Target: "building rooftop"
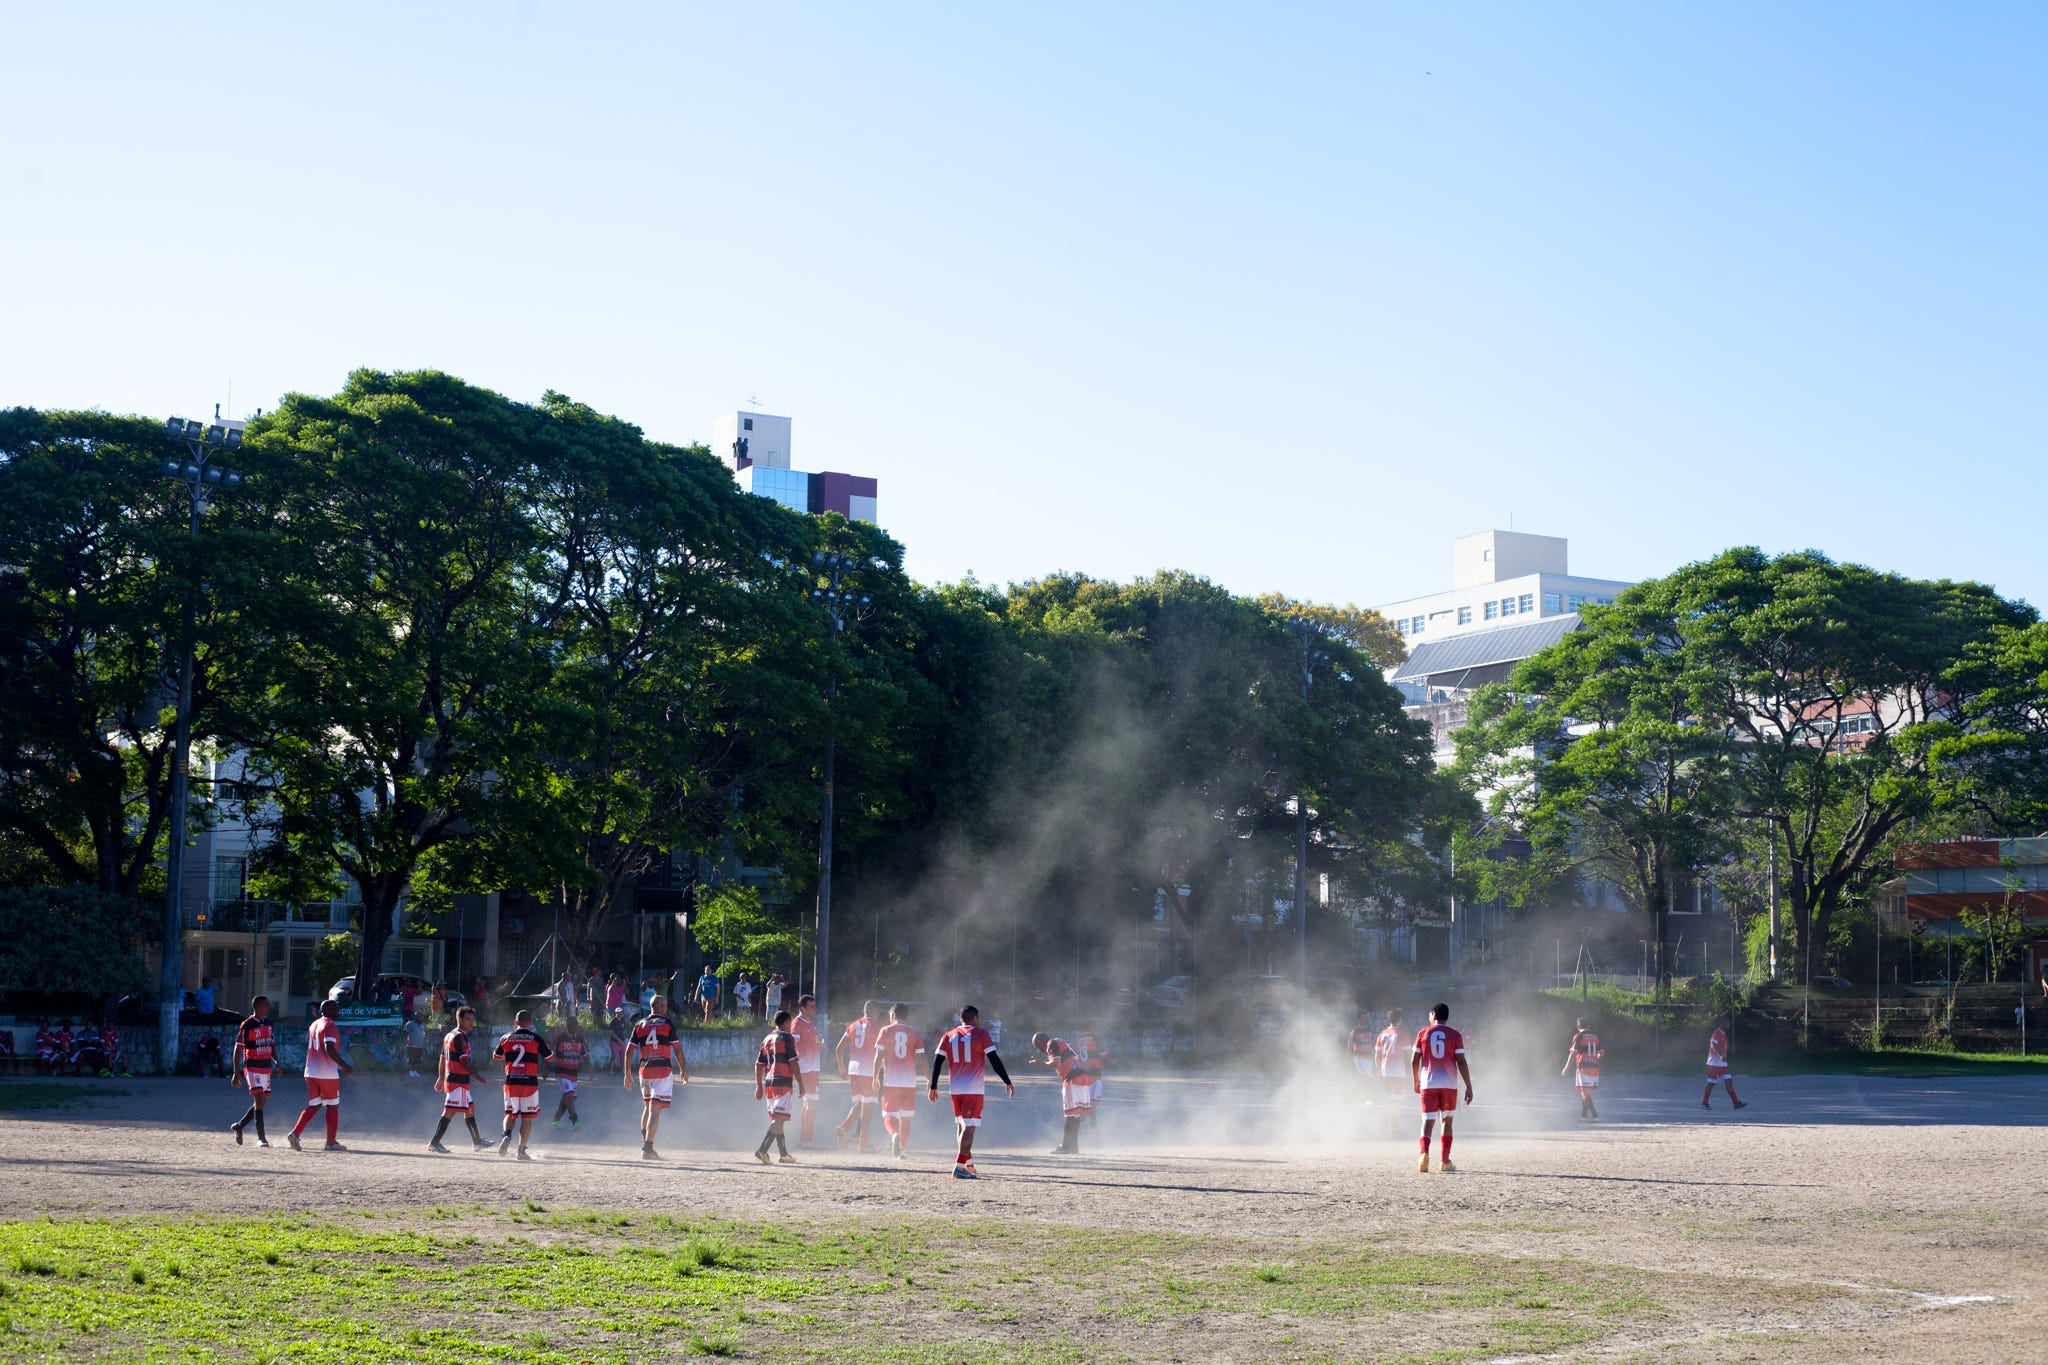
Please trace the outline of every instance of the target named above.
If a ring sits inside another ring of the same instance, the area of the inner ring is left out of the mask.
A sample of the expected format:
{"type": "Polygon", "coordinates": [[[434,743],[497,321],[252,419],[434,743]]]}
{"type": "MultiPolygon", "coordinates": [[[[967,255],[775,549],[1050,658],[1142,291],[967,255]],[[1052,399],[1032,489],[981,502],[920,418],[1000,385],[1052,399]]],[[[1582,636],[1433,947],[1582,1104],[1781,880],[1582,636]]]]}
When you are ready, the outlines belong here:
{"type": "Polygon", "coordinates": [[[1430,677],[1520,661],[1552,645],[1580,626],[1580,617],[1574,612],[1488,630],[1469,631],[1413,645],[1407,659],[1390,675],[1390,681],[1420,681],[1430,677]]]}

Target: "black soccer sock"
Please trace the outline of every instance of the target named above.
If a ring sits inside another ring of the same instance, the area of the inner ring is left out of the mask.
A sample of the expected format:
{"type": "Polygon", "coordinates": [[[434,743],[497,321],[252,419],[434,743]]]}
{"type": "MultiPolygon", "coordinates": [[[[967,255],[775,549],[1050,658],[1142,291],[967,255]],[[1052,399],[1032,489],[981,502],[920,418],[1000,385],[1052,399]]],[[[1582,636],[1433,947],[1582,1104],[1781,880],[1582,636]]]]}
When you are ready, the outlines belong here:
{"type": "Polygon", "coordinates": [[[443,1114],[440,1119],[432,1139],[433,1143],[439,1143],[446,1133],[451,1116],[443,1114]]]}
{"type": "Polygon", "coordinates": [[[261,1108],[254,1108],[254,1122],[259,1141],[267,1141],[267,1134],[265,1130],[265,1111],[261,1108]]]}
{"type": "Polygon", "coordinates": [[[765,1155],[769,1148],[773,1139],[772,1129],[769,1133],[765,1134],[761,1142],[757,1148],[757,1155],[765,1155]]]}
{"type": "Polygon", "coordinates": [[[469,1132],[474,1142],[479,1143],[483,1141],[474,1116],[471,1114],[464,1117],[469,1132]]]}
{"type": "Polygon", "coordinates": [[[778,1131],[774,1136],[774,1140],[780,1154],[786,1158],[789,1154],[785,1135],[778,1131]]]}
{"type": "Polygon", "coordinates": [[[1069,1150],[1078,1150],[1078,1134],[1082,1123],[1079,1117],[1064,1119],[1063,1147],[1069,1150]]]}
{"type": "Polygon", "coordinates": [[[234,1123],[233,1127],[239,1130],[247,1126],[257,1116],[257,1111],[253,1103],[242,1117],[234,1123]]]}

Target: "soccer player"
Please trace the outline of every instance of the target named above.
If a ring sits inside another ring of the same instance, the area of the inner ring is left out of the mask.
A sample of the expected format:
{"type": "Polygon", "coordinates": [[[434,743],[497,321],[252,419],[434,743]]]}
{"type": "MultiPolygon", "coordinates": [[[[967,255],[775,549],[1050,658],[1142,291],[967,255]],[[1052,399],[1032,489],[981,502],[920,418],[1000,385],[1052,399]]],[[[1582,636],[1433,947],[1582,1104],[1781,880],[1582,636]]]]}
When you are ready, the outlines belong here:
{"type": "Polygon", "coordinates": [[[1586,1028],[1586,1019],[1579,1017],[1569,1046],[1567,1060],[1560,1074],[1576,1070],[1575,1083],[1581,1102],[1580,1120],[1584,1121],[1597,1120],[1599,1116],[1593,1102],[1593,1095],[1599,1084],[1599,1064],[1605,1053],[1597,1035],[1586,1028]]]}
{"type": "Polygon", "coordinates": [[[1355,1073],[1370,1086],[1378,1075],[1379,1068],[1375,1050],[1376,1032],[1370,1022],[1370,1011],[1362,1008],[1357,1011],[1356,1021],[1347,1036],[1346,1045],[1353,1059],[1355,1073]]]}
{"type": "Polygon", "coordinates": [[[796,1164],[786,1144],[785,1127],[793,1112],[792,1087],[801,1093],[804,1082],[797,1064],[797,1042],[790,1030],[791,1015],[786,1009],[775,1013],[772,1030],[763,1040],[754,1065],[757,1099],[764,1100],[769,1120],[767,1131],[754,1156],[763,1164],[771,1164],[768,1152],[771,1142],[778,1150],[780,1164],[796,1164]]]}
{"type": "Polygon", "coordinates": [[[873,1040],[881,1021],[881,1006],[876,1000],[864,1002],[862,1015],[849,1023],[835,1049],[835,1065],[839,1073],[849,1080],[851,1103],[848,1113],[836,1127],[836,1136],[840,1147],[846,1146],[850,1136],[857,1137],[858,1151],[865,1153],[874,1151],[871,1139],[872,1118],[878,1099],[873,1071],[873,1040]]]}
{"type": "Polygon", "coordinates": [[[1736,1094],[1727,1057],[1729,1017],[1724,1015],[1718,1018],[1709,1041],[1706,1080],[1702,1103],[1702,1109],[1711,1109],[1711,1098],[1716,1080],[1723,1085],[1730,1101],[1736,1110],[1747,1108],[1746,1102],[1740,1101],[1736,1094]]]}
{"type": "Polygon", "coordinates": [[[270,1007],[267,997],[258,995],[252,1002],[252,1012],[240,1024],[234,1045],[230,1084],[236,1088],[246,1084],[251,1100],[249,1110],[230,1126],[237,1146],[243,1144],[245,1127],[254,1122],[259,1146],[268,1147],[264,1116],[265,1105],[272,1089],[275,1048],[274,1030],[269,1021],[270,1007]]]}
{"type": "Polygon", "coordinates": [[[308,1096],[307,1103],[288,1135],[289,1145],[295,1150],[301,1150],[300,1136],[316,1113],[324,1112],[327,1152],[340,1152],[348,1150],[338,1141],[340,1077],[354,1069],[343,1056],[340,1048],[339,1003],[331,999],[321,1002],[320,1015],[309,1028],[304,1073],[308,1096]]]}
{"type": "Polygon", "coordinates": [[[1472,1103],[1472,1086],[1461,1034],[1448,1026],[1449,1006],[1440,1002],[1431,1009],[1432,1024],[1417,1033],[1409,1062],[1411,1085],[1421,1099],[1422,1119],[1419,1172],[1429,1173],[1429,1142],[1436,1118],[1440,1115],[1443,1125],[1439,1170],[1448,1174],[1457,1171],[1450,1161],[1453,1116],[1457,1103],[1457,1081],[1463,1080],[1465,1104],[1472,1103]]]}
{"type": "Polygon", "coordinates": [[[1077,1046],[1039,1031],[1032,1038],[1033,1056],[1027,1060],[1027,1065],[1044,1065],[1052,1068],[1061,1081],[1061,1098],[1064,1124],[1062,1143],[1051,1154],[1079,1154],[1078,1137],[1081,1124],[1092,1108],[1092,1078],[1086,1059],[1077,1046]]]}
{"type": "Polygon", "coordinates": [[[59,1051],[56,1032],[45,1019],[39,1026],[34,1038],[34,1057],[36,1073],[42,1075],[54,1075],[59,1061],[59,1051]]]}
{"type": "Polygon", "coordinates": [[[889,1022],[876,1033],[872,1056],[874,1077],[879,1083],[882,1122],[890,1137],[892,1154],[901,1159],[906,1158],[912,1118],[915,1112],[915,1091],[920,1070],[918,1060],[925,1047],[921,1034],[907,1023],[908,1006],[899,1002],[890,1008],[889,1022]]]}
{"type": "Polygon", "coordinates": [[[554,1040],[553,1071],[560,1093],[557,1107],[552,1120],[552,1126],[558,1128],[566,1114],[572,1129],[580,1131],[580,1119],[577,1108],[577,1094],[581,1068],[588,1054],[588,1044],[572,1011],[554,1040]]]}
{"type": "Polygon", "coordinates": [[[518,1141],[517,1158],[523,1161],[530,1160],[528,1146],[532,1124],[539,1111],[540,1066],[553,1055],[552,1049],[536,1030],[531,1010],[521,1009],[515,1013],[513,1029],[500,1039],[493,1051],[494,1056],[503,1062],[504,1129],[498,1147],[499,1155],[504,1156],[511,1150],[516,1128],[518,1141]]]}
{"type": "Polygon", "coordinates": [[[125,1057],[125,1052],[119,1029],[110,1021],[101,1027],[99,1034],[100,1047],[104,1060],[104,1075],[119,1075],[125,1078],[131,1076],[125,1057]]]}
{"type": "Polygon", "coordinates": [[[1076,1037],[1075,1045],[1087,1067],[1090,1079],[1090,1105],[1088,1120],[1091,1130],[1098,1129],[1103,1085],[1103,1076],[1107,1063],[1107,1049],[1099,1034],[1092,1030],[1085,1030],[1076,1037]]]}
{"type": "Polygon", "coordinates": [[[1408,1080],[1407,1069],[1400,1055],[1403,1047],[1401,1025],[1403,1017],[1402,1011],[1397,1008],[1386,1011],[1386,1025],[1376,1037],[1374,1047],[1378,1071],[1383,1089],[1391,1097],[1399,1094],[1408,1080]]]}
{"type": "Polygon", "coordinates": [[[814,1126],[820,1102],[819,1086],[822,1042],[816,1022],[817,1004],[815,995],[805,994],[799,998],[797,1012],[791,1023],[791,1031],[796,1043],[798,1072],[802,1083],[800,1146],[808,1149],[814,1146],[814,1126]]]}
{"type": "Polygon", "coordinates": [[[955,1178],[974,1179],[978,1177],[971,1160],[975,1132],[982,1120],[985,1094],[985,1070],[991,1066],[1003,1083],[1009,1096],[1014,1098],[1014,1085],[994,1047],[992,1036],[978,1025],[978,1009],[970,1004],[960,1009],[958,1026],[943,1035],[933,1053],[927,1102],[936,1103],[941,1072],[950,1066],[949,1091],[958,1134],[958,1150],[953,1172],[955,1178]]]}
{"type": "Polygon", "coordinates": [[[474,1009],[464,1004],[456,1013],[455,1027],[444,1037],[435,1089],[444,1095],[442,1114],[428,1149],[446,1155],[449,1150],[441,1143],[451,1119],[459,1115],[464,1119],[472,1140],[473,1150],[483,1150],[488,1144],[481,1137],[475,1120],[472,1087],[474,1063],[470,1034],[476,1023],[474,1009]]]}
{"type": "Polygon", "coordinates": [[[674,1083],[678,1080],[686,1086],[689,1082],[681,1048],[676,1040],[674,1027],[667,1016],[668,997],[656,994],[651,1003],[652,1011],[633,1028],[626,1050],[629,1077],[634,1061],[638,1064],[640,1093],[643,1105],[640,1127],[643,1138],[642,1160],[661,1160],[654,1144],[661,1116],[672,1104],[674,1083]]]}

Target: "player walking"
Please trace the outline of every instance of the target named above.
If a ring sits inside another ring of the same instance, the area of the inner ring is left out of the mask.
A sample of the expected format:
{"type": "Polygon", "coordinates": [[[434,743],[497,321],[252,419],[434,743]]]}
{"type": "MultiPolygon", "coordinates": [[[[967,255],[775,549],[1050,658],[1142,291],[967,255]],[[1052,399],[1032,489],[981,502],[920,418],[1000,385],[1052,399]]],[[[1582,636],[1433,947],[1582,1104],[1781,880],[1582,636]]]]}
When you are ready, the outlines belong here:
{"type": "Polygon", "coordinates": [[[1593,1095],[1599,1084],[1599,1065],[1604,1053],[1598,1036],[1586,1028],[1586,1019],[1578,1018],[1569,1048],[1567,1060],[1560,1074],[1576,1070],[1575,1083],[1581,1102],[1580,1120],[1584,1121],[1597,1120],[1599,1116],[1593,1102],[1593,1095]]]}
{"type": "Polygon", "coordinates": [[[881,1118],[890,1140],[892,1154],[902,1160],[907,1156],[908,1141],[915,1110],[915,1091],[920,1070],[918,1058],[926,1050],[921,1033],[907,1024],[908,1007],[900,1002],[890,1008],[889,1022],[877,1031],[873,1051],[874,1075],[879,1085],[881,1118]]]}
{"type": "Polygon", "coordinates": [[[1064,1125],[1061,1146],[1051,1150],[1053,1154],[1079,1154],[1078,1136],[1081,1125],[1092,1109],[1092,1076],[1085,1057],[1077,1046],[1039,1031],[1032,1038],[1033,1056],[1027,1060],[1027,1065],[1044,1065],[1052,1068],[1061,1081],[1061,1097],[1064,1125]]]}
{"type": "Polygon", "coordinates": [[[581,1068],[588,1055],[588,1044],[572,1011],[553,1042],[553,1071],[560,1093],[551,1126],[559,1128],[565,1114],[569,1120],[572,1130],[580,1131],[580,1118],[577,1108],[577,1091],[581,1068]]]}
{"type": "Polygon", "coordinates": [[[304,1074],[308,1096],[307,1103],[288,1135],[289,1145],[295,1150],[301,1150],[300,1136],[316,1113],[324,1111],[326,1137],[325,1152],[340,1152],[348,1150],[338,1141],[339,1079],[354,1068],[343,1056],[340,1047],[339,1004],[332,999],[321,1002],[320,1015],[309,1028],[304,1074]]]}
{"type": "Polygon", "coordinates": [[[953,1175],[964,1180],[978,1178],[971,1159],[975,1133],[982,1120],[985,1094],[985,1070],[991,1066],[1003,1083],[1009,1096],[1014,1098],[1014,1085],[994,1047],[992,1036],[978,1025],[978,1008],[968,1004],[959,1013],[960,1024],[942,1036],[933,1054],[927,1102],[936,1103],[941,1072],[950,1066],[949,1091],[958,1134],[958,1149],[953,1175]]]}
{"type": "Polygon", "coordinates": [[[266,996],[258,996],[252,1001],[251,1012],[239,1025],[233,1050],[230,1085],[247,1087],[251,1102],[247,1112],[230,1126],[238,1146],[244,1142],[244,1128],[254,1122],[259,1147],[268,1147],[264,1110],[272,1088],[275,1047],[274,1029],[269,1021],[270,1007],[266,996]]]}
{"type": "Polygon", "coordinates": [[[472,1140],[473,1150],[483,1150],[488,1144],[481,1137],[475,1120],[472,1087],[474,1065],[471,1032],[475,1026],[475,1011],[465,1004],[456,1013],[455,1027],[444,1037],[435,1089],[444,1095],[442,1114],[428,1149],[446,1155],[448,1150],[441,1141],[447,1130],[451,1119],[459,1115],[464,1119],[472,1140]]]}
{"type": "Polygon", "coordinates": [[[1356,1021],[1347,1034],[1346,1046],[1353,1059],[1355,1072],[1369,1092],[1377,1083],[1379,1067],[1376,1051],[1376,1031],[1370,1022],[1370,1011],[1362,1008],[1357,1011],[1356,1021]]]}
{"type": "Polygon", "coordinates": [[[820,1081],[822,1038],[816,1022],[817,1004],[815,995],[805,994],[799,998],[797,1011],[791,1022],[791,1032],[796,1044],[798,1073],[802,1082],[800,1146],[808,1149],[814,1147],[814,1128],[820,1101],[820,1081]]]}
{"type": "Polygon", "coordinates": [[[1465,1103],[1472,1103],[1473,1092],[1461,1034],[1448,1026],[1449,1006],[1440,1002],[1432,1008],[1432,1024],[1416,1034],[1409,1063],[1412,1088],[1421,1098],[1422,1119],[1419,1172],[1429,1173],[1429,1144],[1434,1123],[1440,1115],[1443,1125],[1439,1170],[1448,1173],[1457,1171],[1450,1161],[1453,1115],[1457,1105],[1457,1082],[1463,1080],[1465,1103]]]}
{"type": "Polygon", "coordinates": [[[1386,1025],[1375,1038],[1375,1056],[1383,1090],[1390,1097],[1397,1097],[1406,1087],[1411,1078],[1403,1055],[1404,1045],[1401,1026],[1403,1017],[1402,1011],[1397,1008],[1388,1010],[1385,1015],[1386,1025]]]}
{"type": "Polygon", "coordinates": [[[785,1134],[786,1124],[793,1114],[792,1087],[801,1093],[804,1081],[797,1064],[797,1040],[790,1030],[791,1016],[788,1010],[778,1010],[774,1017],[772,1030],[763,1041],[755,1060],[756,1099],[764,1100],[770,1124],[754,1156],[763,1164],[771,1164],[768,1152],[771,1143],[778,1149],[780,1164],[796,1164],[788,1149],[785,1134]]]}
{"type": "Polygon", "coordinates": [[[625,1051],[628,1077],[632,1072],[632,1063],[637,1059],[643,1109],[640,1124],[643,1140],[642,1160],[661,1160],[654,1143],[662,1113],[671,1107],[675,1080],[687,1085],[689,1081],[681,1047],[676,1041],[674,1028],[667,1016],[668,998],[657,994],[651,1002],[651,1013],[635,1024],[625,1051]]]}
{"type": "Polygon", "coordinates": [[[1728,1062],[1728,1039],[1727,1030],[1731,1021],[1727,1015],[1718,1017],[1709,1041],[1706,1080],[1702,1103],[1702,1109],[1711,1109],[1711,1098],[1716,1080],[1723,1085],[1730,1101],[1736,1110],[1746,1108],[1748,1104],[1738,1099],[1732,1080],[1732,1075],[1728,1062]]]}
{"type": "Polygon", "coordinates": [[[511,1148],[517,1127],[517,1159],[530,1160],[528,1146],[532,1125],[539,1109],[540,1065],[553,1055],[553,1050],[535,1029],[532,1011],[522,1009],[515,1014],[514,1027],[494,1048],[493,1055],[503,1062],[504,1129],[498,1148],[500,1156],[506,1155],[511,1148]]]}
{"type": "Polygon", "coordinates": [[[879,1028],[882,1010],[878,1001],[869,1000],[864,1003],[862,1015],[849,1023],[835,1049],[835,1065],[840,1074],[849,1080],[851,1103],[848,1113],[836,1127],[836,1136],[840,1147],[846,1146],[850,1135],[856,1137],[860,1153],[872,1152],[871,1132],[872,1118],[878,1099],[873,1071],[873,1039],[879,1028]]]}

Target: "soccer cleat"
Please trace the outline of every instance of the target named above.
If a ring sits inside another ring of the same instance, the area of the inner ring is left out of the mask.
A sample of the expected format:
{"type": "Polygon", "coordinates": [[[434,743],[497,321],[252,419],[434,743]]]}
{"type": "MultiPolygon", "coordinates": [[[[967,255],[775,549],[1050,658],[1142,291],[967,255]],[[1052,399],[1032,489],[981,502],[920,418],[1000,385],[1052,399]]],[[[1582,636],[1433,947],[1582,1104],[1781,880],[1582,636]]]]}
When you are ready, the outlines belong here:
{"type": "Polygon", "coordinates": [[[1438,1169],[1442,1173],[1456,1173],[1458,1168],[1453,1165],[1448,1158],[1440,1160],[1438,1169]]]}
{"type": "Polygon", "coordinates": [[[838,1146],[843,1149],[848,1145],[849,1139],[849,1133],[843,1129],[839,1129],[834,1131],[838,1146]]]}
{"type": "Polygon", "coordinates": [[[1079,1148],[1062,1145],[1050,1150],[1050,1154],[1058,1155],[1069,1154],[1078,1154],[1079,1148]]]}
{"type": "Polygon", "coordinates": [[[492,1144],[487,1141],[476,1137],[473,1141],[473,1151],[477,1152],[481,1152],[490,1148],[492,1144]]]}
{"type": "Polygon", "coordinates": [[[554,1117],[551,1122],[551,1127],[558,1130],[560,1129],[562,1121],[560,1117],[554,1117]]]}
{"type": "Polygon", "coordinates": [[[288,1143],[294,1151],[302,1150],[299,1133],[291,1132],[286,1135],[288,1143]]]}
{"type": "Polygon", "coordinates": [[[878,1149],[871,1144],[859,1146],[856,1150],[858,1154],[874,1154],[878,1149]]]}
{"type": "Polygon", "coordinates": [[[438,1141],[430,1141],[427,1148],[432,1152],[440,1154],[451,1154],[449,1149],[438,1141]]]}
{"type": "Polygon", "coordinates": [[[955,1179],[978,1179],[977,1175],[970,1165],[956,1163],[953,1173],[955,1179]]]}
{"type": "Polygon", "coordinates": [[[572,1116],[570,1120],[570,1124],[571,1130],[580,1132],[581,1129],[580,1118],[572,1116]]]}
{"type": "Polygon", "coordinates": [[[1733,1106],[1737,1111],[1748,1107],[1748,1102],[1736,1101],[1733,1106]]]}
{"type": "Polygon", "coordinates": [[[238,1123],[230,1126],[236,1145],[243,1145],[244,1141],[244,1133],[241,1125],[238,1123]]]}
{"type": "Polygon", "coordinates": [[[516,1159],[519,1161],[531,1161],[532,1159],[527,1149],[522,1147],[517,1150],[516,1159]]]}
{"type": "Polygon", "coordinates": [[[258,1137],[257,1144],[259,1148],[269,1148],[271,1145],[266,1138],[258,1137]]]}
{"type": "Polygon", "coordinates": [[[509,1153],[513,1140],[513,1135],[507,1131],[503,1136],[497,1146],[499,1156],[504,1156],[509,1153]]]}
{"type": "Polygon", "coordinates": [[[1418,1172],[1426,1174],[1430,1172],[1429,1157],[1427,1153],[1423,1153],[1420,1157],[1418,1167],[1418,1172]]]}
{"type": "Polygon", "coordinates": [[[767,1151],[764,1147],[763,1149],[757,1149],[754,1155],[760,1163],[766,1165],[773,1164],[767,1151]]]}
{"type": "Polygon", "coordinates": [[[1711,1104],[1707,1101],[1703,1101],[1700,1107],[1704,1110],[1711,1110],[1711,1104]]]}
{"type": "Polygon", "coordinates": [[[779,1157],[779,1164],[797,1164],[797,1158],[791,1154],[785,1153],[779,1157]]]}
{"type": "Polygon", "coordinates": [[[662,1159],[651,1144],[644,1144],[641,1156],[643,1160],[652,1161],[658,1161],[662,1159]]]}
{"type": "Polygon", "coordinates": [[[330,1141],[325,1144],[323,1150],[330,1153],[339,1152],[345,1152],[349,1150],[346,1146],[337,1141],[330,1141]]]}

